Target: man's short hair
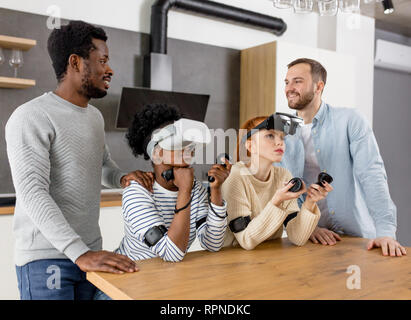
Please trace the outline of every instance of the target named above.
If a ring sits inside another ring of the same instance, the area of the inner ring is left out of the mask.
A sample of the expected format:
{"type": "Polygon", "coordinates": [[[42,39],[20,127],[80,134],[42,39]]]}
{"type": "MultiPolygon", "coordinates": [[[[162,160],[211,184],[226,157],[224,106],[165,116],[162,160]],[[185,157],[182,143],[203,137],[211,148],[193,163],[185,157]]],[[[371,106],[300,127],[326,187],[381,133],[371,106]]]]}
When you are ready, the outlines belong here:
{"type": "Polygon", "coordinates": [[[101,28],[97,27],[82,21],[72,21],[67,25],[63,26],[59,29],[54,29],[51,33],[48,39],[47,47],[58,82],[62,82],[67,70],[69,56],[72,54],[76,54],[85,59],[88,59],[91,51],[96,49],[91,39],[98,39],[106,41],[107,37],[105,31],[101,28]]]}
{"type": "Polygon", "coordinates": [[[312,59],[306,58],[300,58],[295,60],[288,64],[288,69],[295,65],[303,63],[309,64],[311,68],[311,73],[313,81],[317,82],[319,81],[323,81],[325,86],[327,77],[327,72],[325,68],[317,61],[312,59]]]}

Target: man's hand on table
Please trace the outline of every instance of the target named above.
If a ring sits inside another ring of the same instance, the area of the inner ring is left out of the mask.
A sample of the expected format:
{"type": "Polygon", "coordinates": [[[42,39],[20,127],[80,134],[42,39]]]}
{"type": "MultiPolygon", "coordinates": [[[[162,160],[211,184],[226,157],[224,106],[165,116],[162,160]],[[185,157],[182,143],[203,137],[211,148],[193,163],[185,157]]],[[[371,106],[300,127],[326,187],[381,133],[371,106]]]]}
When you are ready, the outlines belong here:
{"type": "MultiPolygon", "coordinates": [[[[367,245],[367,250],[370,250],[376,247],[381,248],[383,256],[399,256],[406,255],[406,249],[398,242],[394,239],[390,237],[381,237],[374,239],[370,240],[367,245]]],[[[318,244],[320,243],[324,245],[335,245],[337,242],[342,240],[340,236],[336,233],[332,231],[325,228],[316,227],[310,238],[313,243],[318,244]]]]}
{"type": "Polygon", "coordinates": [[[336,233],[332,231],[325,228],[316,227],[311,236],[310,239],[313,243],[317,244],[321,243],[323,245],[335,245],[337,242],[342,240],[340,236],[336,233]]]}
{"type": "Polygon", "coordinates": [[[381,248],[383,256],[399,256],[406,255],[406,249],[400,245],[400,243],[390,237],[378,237],[380,238],[373,239],[369,241],[367,245],[367,249],[370,250],[375,247],[381,248]]]}
{"type": "Polygon", "coordinates": [[[122,188],[125,188],[129,186],[131,181],[133,180],[137,182],[144,187],[149,191],[152,192],[152,187],[154,183],[154,173],[152,172],[145,172],[137,170],[129,173],[121,178],[120,183],[122,188]]]}
{"type": "Polygon", "coordinates": [[[85,272],[100,271],[121,274],[125,272],[135,272],[139,270],[135,262],[128,258],[127,256],[103,250],[104,251],[89,251],[80,256],[75,262],[80,269],[85,272]]]}

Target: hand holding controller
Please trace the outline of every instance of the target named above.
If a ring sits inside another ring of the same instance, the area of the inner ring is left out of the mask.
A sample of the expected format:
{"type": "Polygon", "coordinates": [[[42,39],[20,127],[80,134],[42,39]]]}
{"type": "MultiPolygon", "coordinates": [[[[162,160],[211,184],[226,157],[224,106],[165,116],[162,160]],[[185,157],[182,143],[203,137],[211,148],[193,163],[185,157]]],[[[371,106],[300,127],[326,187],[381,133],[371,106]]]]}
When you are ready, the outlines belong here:
{"type": "Polygon", "coordinates": [[[290,183],[294,183],[294,185],[288,190],[291,192],[297,192],[301,190],[303,186],[303,183],[301,178],[295,177],[288,182],[290,183]]]}
{"type": "Polygon", "coordinates": [[[324,172],[321,172],[318,177],[318,181],[315,183],[323,187],[323,182],[328,182],[326,183],[331,184],[333,180],[332,176],[324,172]]]}
{"type": "MultiPolygon", "coordinates": [[[[318,176],[318,181],[315,183],[317,184],[323,187],[324,187],[323,182],[327,182],[327,183],[331,184],[333,180],[332,176],[324,172],[321,172],[318,176]]],[[[303,186],[301,178],[295,177],[288,182],[294,183],[294,186],[289,189],[289,191],[293,192],[297,192],[301,190],[302,186],[303,186]]]]}
{"type": "MultiPolygon", "coordinates": [[[[221,164],[224,167],[226,167],[226,165],[223,161],[223,158],[230,162],[231,160],[230,156],[226,153],[222,153],[224,154],[221,154],[217,157],[216,162],[217,163],[221,164]]],[[[211,176],[208,176],[208,181],[211,183],[215,181],[215,178],[211,176]]]]}
{"type": "Polygon", "coordinates": [[[161,175],[165,180],[167,182],[171,180],[174,180],[174,173],[173,168],[169,168],[171,169],[166,170],[161,173],[161,175]]]}

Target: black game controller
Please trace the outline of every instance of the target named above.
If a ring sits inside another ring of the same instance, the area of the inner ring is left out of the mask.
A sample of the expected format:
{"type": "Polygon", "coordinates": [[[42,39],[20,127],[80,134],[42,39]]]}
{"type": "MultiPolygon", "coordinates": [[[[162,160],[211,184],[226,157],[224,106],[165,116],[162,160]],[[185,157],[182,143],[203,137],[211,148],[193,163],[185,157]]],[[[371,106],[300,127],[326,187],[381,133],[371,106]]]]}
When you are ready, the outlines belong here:
{"type": "Polygon", "coordinates": [[[333,180],[332,176],[331,176],[328,174],[324,172],[321,172],[318,177],[318,181],[315,183],[321,186],[325,186],[323,184],[323,182],[327,182],[327,183],[331,184],[333,180]]]}
{"type": "MultiPolygon", "coordinates": [[[[323,187],[323,182],[326,182],[330,184],[333,182],[333,177],[328,174],[324,172],[321,172],[318,176],[318,181],[315,183],[323,187]]],[[[295,184],[288,190],[292,192],[296,192],[300,191],[303,185],[301,178],[294,177],[296,178],[292,178],[289,182],[289,183],[292,182],[295,184]]]]}
{"type": "MultiPolygon", "coordinates": [[[[166,170],[161,173],[161,175],[167,182],[171,180],[174,180],[174,177],[173,168],[169,168],[171,169],[166,170]]],[[[226,153],[222,154],[221,154],[217,157],[216,162],[221,162],[219,163],[226,167],[226,164],[221,161],[222,156],[223,157],[229,161],[231,161],[231,160],[230,156],[226,153]]],[[[208,181],[212,183],[213,182],[215,181],[214,177],[208,176],[208,181]]]]}
{"type": "Polygon", "coordinates": [[[174,179],[174,177],[173,168],[169,168],[171,169],[166,170],[161,173],[161,175],[167,182],[174,179]]]}
{"type": "Polygon", "coordinates": [[[295,177],[288,181],[295,184],[288,190],[291,192],[297,192],[301,190],[303,186],[303,183],[301,178],[295,177]]]}
{"type": "MultiPolygon", "coordinates": [[[[216,163],[220,163],[221,164],[225,167],[226,167],[226,164],[225,163],[221,161],[222,156],[223,157],[229,161],[231,160],[229,155],[227,153],[223,153],[219,155],[216,159],[216,163]]],[[[208,181],[211,183],[215,181],[215,178],[211,176],[208,176],[208,181]]]]}

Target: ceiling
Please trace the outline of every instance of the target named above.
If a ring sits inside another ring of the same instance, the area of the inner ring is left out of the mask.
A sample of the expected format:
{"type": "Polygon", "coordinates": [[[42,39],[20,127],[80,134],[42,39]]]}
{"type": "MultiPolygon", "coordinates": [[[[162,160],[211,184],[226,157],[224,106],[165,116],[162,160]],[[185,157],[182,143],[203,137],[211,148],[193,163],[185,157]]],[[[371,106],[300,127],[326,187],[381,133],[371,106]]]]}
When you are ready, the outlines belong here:
{"type": "Polygon", "coordinates": [[[387,15],[383,13],[383,8],[382,3],[374,1],[371,3],[367,4],[362,0],[361,3],[361,14],[375,18],[377,28],[402,34],[408,37],[411,37],[411,0],[392,0],[394,7],[394,12],[387,15]]]}
{"type": "MultiPolygon", "coordinates": [[[[394,8],[394,12],[387,15],[383,13],[383,7],[381,1],[383,0],[360,0],[360,8],[361,14],[367,16],[375,18],[376,24],[376,28],[394,32],[404,35],[411,38],[411,0],[392,0],[394,8]],[[369,2],[371,3],[364,3],[369,2]]],[[[315,2],[313,9],[313,11],[318,13],[318,7],[315,2]]],[[[272,2],[274,0],[268,0],[272,2]]]]}

